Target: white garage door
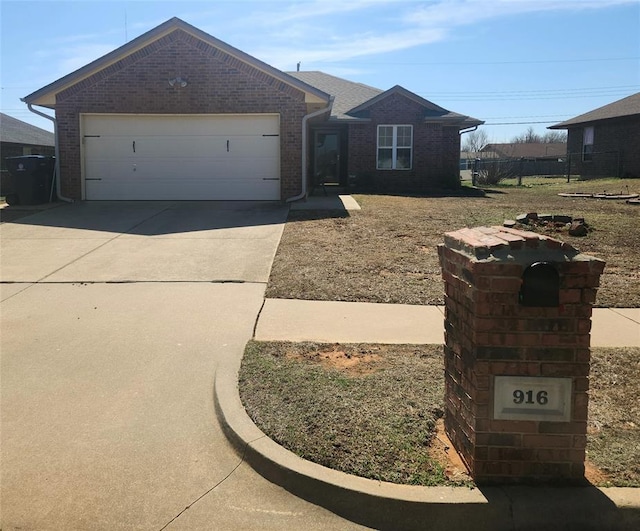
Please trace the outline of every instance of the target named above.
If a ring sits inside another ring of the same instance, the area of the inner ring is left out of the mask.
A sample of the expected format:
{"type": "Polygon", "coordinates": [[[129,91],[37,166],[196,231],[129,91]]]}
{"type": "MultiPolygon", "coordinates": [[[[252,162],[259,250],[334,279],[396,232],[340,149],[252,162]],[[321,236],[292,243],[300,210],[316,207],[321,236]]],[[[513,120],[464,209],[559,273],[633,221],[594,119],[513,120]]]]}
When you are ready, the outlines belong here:
{"type": "Polygon", "coordinates": [[[280,200],[280,161],[279,116],[271,114],[243,115],[83,115],[83,142],[85,197],[88,200],[280,200]]]}

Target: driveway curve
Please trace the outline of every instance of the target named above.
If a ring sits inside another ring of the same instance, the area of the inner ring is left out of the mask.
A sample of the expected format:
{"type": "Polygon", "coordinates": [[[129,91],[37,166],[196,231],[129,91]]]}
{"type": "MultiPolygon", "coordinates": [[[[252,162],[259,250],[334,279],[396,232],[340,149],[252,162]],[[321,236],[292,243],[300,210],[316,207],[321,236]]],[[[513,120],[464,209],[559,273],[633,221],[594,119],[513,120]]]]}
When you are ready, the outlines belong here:
{"type": "Polygon", "coordinates": [[[245,343],[251,338],[288,209],[275,203],[143,202],[139,203],[84,203],[64,205],[1,225],[1,403],[2,426],[1,529],[25,529],[360,529],[354,524],[294,496],[257,475],[231,447],[216,419],[212,394],[215,369],[221,361],[241,357],[245,343]]]}

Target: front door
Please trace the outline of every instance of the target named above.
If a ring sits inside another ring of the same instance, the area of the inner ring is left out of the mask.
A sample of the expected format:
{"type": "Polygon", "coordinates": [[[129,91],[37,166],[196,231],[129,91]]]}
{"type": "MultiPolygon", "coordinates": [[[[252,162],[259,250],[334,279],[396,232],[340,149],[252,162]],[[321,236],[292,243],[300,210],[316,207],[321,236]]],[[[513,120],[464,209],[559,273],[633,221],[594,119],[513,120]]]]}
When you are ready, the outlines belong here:
{"type": "Polygon", "coordinates": [[[314,185],[318,186],[327,184],[336,185],[340,185],[340,136],[338,132],[315,131],[314,136],[314,185]]]}

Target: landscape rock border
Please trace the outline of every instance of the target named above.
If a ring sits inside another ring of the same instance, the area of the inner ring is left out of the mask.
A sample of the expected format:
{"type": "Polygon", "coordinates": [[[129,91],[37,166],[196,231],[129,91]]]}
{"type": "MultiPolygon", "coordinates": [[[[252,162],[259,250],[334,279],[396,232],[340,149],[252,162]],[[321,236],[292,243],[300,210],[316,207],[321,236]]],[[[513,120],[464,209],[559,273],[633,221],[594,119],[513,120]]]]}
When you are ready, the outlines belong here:
{"type": "Polygon", "coordinates": [[[567,226],[569,235],[573,236],[582,237],[587,235],[589,231],[589,227],[583,218],[573,218],[573,216],[553,214],[538,214],[534,212],[518,215],[515,220],[504,220],[503,226],[513,228],[517,224],[528,226],[541,227],[546,227],[552,224],[555,229],[559,230],[567,226]]]}
{"type": "Polygon", "coordinates": [[[618,194],[598,193],[590,193],[570,192],[568,193],[558,193],[558,196],[564,197],[575,198],[588,198],[603,199],[610,200],[608,199],[619,200],[627,200],[627,202],[639,198],[640,194],[618,194]]]}

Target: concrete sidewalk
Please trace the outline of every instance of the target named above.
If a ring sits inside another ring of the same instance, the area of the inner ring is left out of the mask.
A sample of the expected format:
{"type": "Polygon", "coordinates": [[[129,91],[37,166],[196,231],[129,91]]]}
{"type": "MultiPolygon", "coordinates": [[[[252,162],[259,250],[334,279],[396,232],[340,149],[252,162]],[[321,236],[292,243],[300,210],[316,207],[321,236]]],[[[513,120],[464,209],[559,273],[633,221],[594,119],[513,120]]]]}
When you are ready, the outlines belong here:
{"type": "Polygon", "coordinates": [[[351,195],[345,194],[343,195],[309,196],[305,200],[295,202],[290,205],[291,210],[311,210],[334,211],[357,211],[362,209],[354,198],[351,195]]]}
{"type": "MultiPolygon", "coordinates": [[[[404,305],[280,299],[267,299],[259,316],[255,334],[256,340],[309,341],[351,343],[430,344],[439,344],[444,342],[444,307],[404,305]]],[[[592,313],[591,347],[640,347],[640,308],[620,309],[595,308],[592,313]]]]}
{"type": "MultiPolygon", "coordinates": [[[[323,507],[354,522],[377,529],[426,529],[492,531],[581,529],[586,530],[640,530],[640,488],[557,487],[501,486],[469,489],[464,487],[421,487],[386,483],[348,475],[305,460],[282,447],[265,435],[247,415],[239,399],[237,383],[238,361],[229,359],[217,368],[215,386],[215,405],[218,418],[229,438],[247,462],[264,477],[302,498],[323,507]]],[[[441,307],[267,299],[260,313],[254,337],[259,340],[317,341],[322,342],[439,343],[443,341],[443,312],[441,307]]],[[[592,346],[640,346],[640,309],[595,309],[593,317],[592,346]]]]}

